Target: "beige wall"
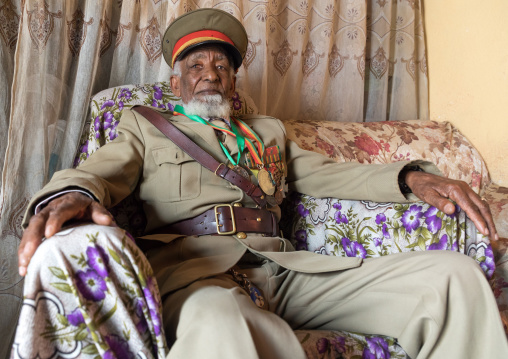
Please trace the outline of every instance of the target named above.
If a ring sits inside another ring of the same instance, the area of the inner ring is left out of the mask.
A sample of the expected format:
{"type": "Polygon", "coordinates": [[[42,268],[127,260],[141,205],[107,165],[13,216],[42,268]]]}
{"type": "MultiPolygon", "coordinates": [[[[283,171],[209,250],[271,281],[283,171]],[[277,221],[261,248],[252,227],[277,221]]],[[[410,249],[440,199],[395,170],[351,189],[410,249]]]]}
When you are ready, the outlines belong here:
{"type": "Polygon", "coordinates": [[[493,181],[498,184],[508,187],[508,0],[477,1],[473,0],[422,0],[423,4],[428,54],[429,82],[430,120],[450,121],[472,142],[482,155],[487,164],[493,181]]]}

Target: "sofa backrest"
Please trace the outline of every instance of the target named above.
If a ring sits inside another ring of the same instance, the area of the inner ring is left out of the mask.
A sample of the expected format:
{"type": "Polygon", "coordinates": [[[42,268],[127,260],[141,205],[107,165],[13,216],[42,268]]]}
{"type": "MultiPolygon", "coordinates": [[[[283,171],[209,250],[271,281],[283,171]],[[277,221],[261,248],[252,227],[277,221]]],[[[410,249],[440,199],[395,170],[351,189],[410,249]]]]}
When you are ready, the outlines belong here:
{"type": "Polygon", "coordinates": [[[460,133],[458,129],[448,122],[424,121],[420,120],[349,123],[328,121],[315,121],[305,122],[290,120],[285,122],[288,137],[305,149],[319,152],[339,162],[349,162],[354,161],[365,164],[374,163],[388,163],[405,160],[426,160],[434,163],[440,169],[444,176],[465,181],[472,187],[475,192],[479,193],[491,182],[486,165],[479,153],[466,137],[460,133]]]}

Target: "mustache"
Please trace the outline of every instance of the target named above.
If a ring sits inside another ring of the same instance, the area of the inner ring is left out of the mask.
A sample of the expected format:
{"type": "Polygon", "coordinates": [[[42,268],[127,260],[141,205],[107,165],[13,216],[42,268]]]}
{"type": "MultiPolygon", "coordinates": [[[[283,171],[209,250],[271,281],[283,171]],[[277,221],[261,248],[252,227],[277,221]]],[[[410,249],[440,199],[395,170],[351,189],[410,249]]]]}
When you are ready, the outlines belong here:
{"type": "Polygon", "coordinates": [[[230,100],[226,98],[219,94],[214,94],[212,95],[206,95],[199,98],[194,98],[190,101],[184,106],[186,113],[191,115],[195,115],[206,118],[229,118],[231,105],[230,100]]]}

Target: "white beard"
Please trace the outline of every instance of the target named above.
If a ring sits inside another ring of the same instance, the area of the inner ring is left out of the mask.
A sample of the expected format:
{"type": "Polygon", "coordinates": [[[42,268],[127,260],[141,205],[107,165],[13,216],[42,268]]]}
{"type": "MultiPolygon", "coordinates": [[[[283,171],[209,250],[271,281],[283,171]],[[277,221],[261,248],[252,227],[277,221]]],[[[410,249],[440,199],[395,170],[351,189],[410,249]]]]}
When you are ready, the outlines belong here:
{"type": "Polygon", "coordinates": [[[196,115],[205,118],[217,118],[228,119],[230,114],[230,104],[229,100],[224,98],[219,94],[215,94],[213,95],[207,95],[200,99],[193,98],[190,102],[184,105],[185,112],[189,115],[196,115]]]}

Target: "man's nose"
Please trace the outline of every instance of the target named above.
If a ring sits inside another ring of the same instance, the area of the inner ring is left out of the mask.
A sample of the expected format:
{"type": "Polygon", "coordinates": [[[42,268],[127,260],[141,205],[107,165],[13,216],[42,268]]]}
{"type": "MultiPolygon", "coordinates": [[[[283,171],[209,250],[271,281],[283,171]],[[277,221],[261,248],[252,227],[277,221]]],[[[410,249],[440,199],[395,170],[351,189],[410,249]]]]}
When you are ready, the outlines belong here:
{"type": "Polygon", "coordinates": [[[203,77],[204,79],[211,82],[214,82],[219,80],[219,77],[217,69],[216,70],[215,66],[207,66],[204,68],[203,77]]]}

